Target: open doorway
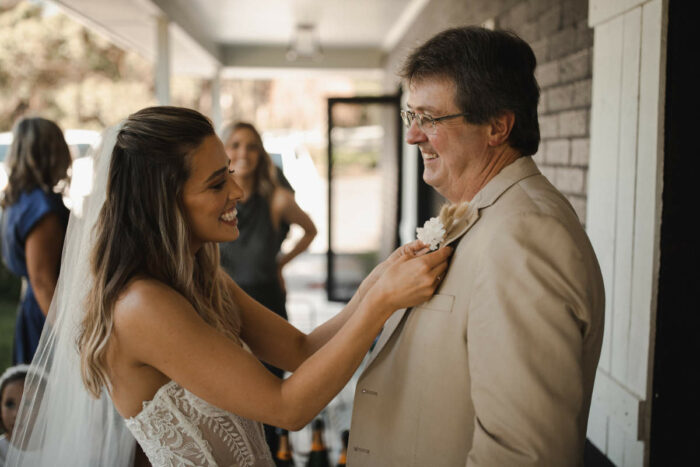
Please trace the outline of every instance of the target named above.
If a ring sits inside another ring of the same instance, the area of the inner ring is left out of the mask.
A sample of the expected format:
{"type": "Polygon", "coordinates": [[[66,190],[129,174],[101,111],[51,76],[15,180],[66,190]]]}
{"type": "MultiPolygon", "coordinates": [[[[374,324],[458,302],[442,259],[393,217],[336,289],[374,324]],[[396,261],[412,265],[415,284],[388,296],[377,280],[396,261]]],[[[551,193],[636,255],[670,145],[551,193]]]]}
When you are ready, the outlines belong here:
{"type": "Polygon", "coordinates": [[[328,221],[327,294],[330,301],[348,301],[364,278],[376,264],[399,245],[398,228],[401,206],[401,150],[400,95],[371,97],[328,98],[328,221]]]}

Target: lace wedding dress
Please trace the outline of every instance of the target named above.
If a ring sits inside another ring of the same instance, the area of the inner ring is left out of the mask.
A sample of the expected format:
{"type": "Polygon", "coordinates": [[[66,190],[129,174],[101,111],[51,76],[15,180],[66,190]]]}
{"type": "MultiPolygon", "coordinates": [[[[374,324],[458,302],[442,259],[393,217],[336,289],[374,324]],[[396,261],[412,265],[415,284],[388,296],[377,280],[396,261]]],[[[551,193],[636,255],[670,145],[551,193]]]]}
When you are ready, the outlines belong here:
{"type": "Polygon", "coordinates": [[[207,466],[274,467],[261,424],[236,415],[213,406],[172,381],[159,388],[152,401],[143,402],[143,410],[136,416],[125,420],[126,425],[143,449],[153,467],[168,466],[207,466]]]}
{"type": "Polygon", "coordinates": [[[274,467],[260,424],[216,408],[173,382],[163,385],[137,416],[126,421],[118,414],[106,390],[98,400],[90,396],[82,382],[80,358],[75,345],[81,321],[87,291],[86,282],[91,277],[89,255],[92,250],[94,228],[105,199],[112,154],[121,125],[104,131],[100,145],[90,156],[93,169],[91,185],[95,189],[73,208],[65,239],[62,262],[71,266],[62,269],[38,348],[25,382],[24,396],[17,418],[5,465],[9,467],[91,467],[95,466],[128,467],[132,465],[136,438],[154,467],[169,466],[231,466],[274,467]]]}

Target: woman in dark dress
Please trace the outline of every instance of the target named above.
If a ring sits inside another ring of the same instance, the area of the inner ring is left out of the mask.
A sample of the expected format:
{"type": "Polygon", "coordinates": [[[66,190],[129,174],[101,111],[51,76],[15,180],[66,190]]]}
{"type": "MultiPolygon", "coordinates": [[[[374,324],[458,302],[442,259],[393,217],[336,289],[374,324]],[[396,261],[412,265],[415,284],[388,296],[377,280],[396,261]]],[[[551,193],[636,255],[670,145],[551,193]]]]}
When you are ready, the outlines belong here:
{"type": "MultiPolygon", "coordinates": [[[[221,265],[243,290],[256,300],[287,320],[286,304],[286,291],[282,274],[283,267],[310,245],[317,232],[312,219],[296,204],[292,191],[278,180],[276,167],[265,150],[260,135],[252,124],[240,122],[225,127],[221,136],[235,176],[244,193],[244,198],[237,204],[239,236],[236,242],[220,243],[221,265]],[[280,247],[292,223],[303,228],[304,234],[287,254],[280,254],[280,247]]],[[[277,437],[272,427],[265,425],[266,437],[273,455],[277,452],[277,437]]],[[[284,372],[277,368],[266,365],[271,372],[281,378],[284,372]]]]}
{"type": "Polygon", "coordinates": [[[61,130],[54,122],[41,118],[24,118],[17,123],[13,131],[13,141],[8,153],[7,164],[9,180],[1,201],[3,211],[1,229],[3,259],[10,271],[23,278],[23,291],[15,328],[12,364],[31,362],[37,346],[58,278],[62,248],[68,220],[69,212],[63,204],[61,194],[56,192],[67,180],[67,172],[71,162],[70,153],[61,130]]]}

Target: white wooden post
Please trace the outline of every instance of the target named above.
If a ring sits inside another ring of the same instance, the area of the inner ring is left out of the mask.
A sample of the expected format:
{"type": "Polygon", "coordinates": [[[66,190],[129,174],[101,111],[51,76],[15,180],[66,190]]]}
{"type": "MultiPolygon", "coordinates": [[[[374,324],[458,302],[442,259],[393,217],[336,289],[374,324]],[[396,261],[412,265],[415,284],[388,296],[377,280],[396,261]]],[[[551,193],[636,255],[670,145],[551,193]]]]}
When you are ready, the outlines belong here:
{"type": "Polygon", "coordinates": [[[220,81],[221,69],[217,68],[213,77],[212,76],[211,93],[211,118],[215,129],[219,130],[222,124],[222,114],[220,98],[220,81]]]}
{"type": "MultiPolygon", "coordinates": [[[[399,236],[401,244],[405,244],[415,239],[417,223],[417,217],[418,203],[417,199],[418,193],[418,172],[416,160],[417,147],[406,143],[405,137],[407,129],[402,125],[400,130],[402,133],[402,180],[399,181],[402,184],[401,219],[399,227],[399,236]]],[[[406,108],[407,93],[403,92],[401,99],[401,109],[406,108]]]]}
{"type": "Polygon", "coordinates": [[[160,105],[170,105],[170,78],[171,74],[170,65],[170,48],[169,25],[169,21],[164,15],[157,18],[157,31],[156,38],[157,44],[156,51],[157,49],[155,76],[155,83],[156,97],[160,105]]]}
{"type": "Polygon", "coordinates": [[[648,466],[654,330],[658,279],[662,181],[666,38],[668,0],[589,0],[589,25],[595,29],[591,126],[591,141],[588,192],[587,228],[601,265],[606,289],[606,327],[600,363],[596,379],[587,436],[616,466],[648,466]]]}

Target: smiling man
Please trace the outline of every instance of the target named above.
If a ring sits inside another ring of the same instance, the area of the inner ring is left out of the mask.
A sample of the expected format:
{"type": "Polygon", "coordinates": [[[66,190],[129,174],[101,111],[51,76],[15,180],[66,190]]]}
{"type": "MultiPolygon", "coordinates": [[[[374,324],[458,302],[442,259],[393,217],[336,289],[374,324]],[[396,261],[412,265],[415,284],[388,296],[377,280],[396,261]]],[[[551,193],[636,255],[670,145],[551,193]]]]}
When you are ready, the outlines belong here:
{"type": "Polygon", "coordinates": [[[424,162],[423,179],[453,204],[468,203],[468,209],[445,240],[455,248],[451,266],[432,299],[413,309],[397,311],[387,323],[357,385],[347,458],[351,467],[398,466],[555,466],[582,465],[582,455],[594,378],[603,336],[604,294],[600,270],[588,238],[568,201],[542,176],[531,157],[540,145],[537,112],[539,89],[534,76],[536,61],[531,48],[513,33],[466,27],[443,31],[415,51],[406,62],[402,73],[409,91],[408,108],[402,112],[407,141],[418,146],[424,162]]]}

